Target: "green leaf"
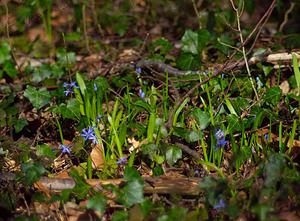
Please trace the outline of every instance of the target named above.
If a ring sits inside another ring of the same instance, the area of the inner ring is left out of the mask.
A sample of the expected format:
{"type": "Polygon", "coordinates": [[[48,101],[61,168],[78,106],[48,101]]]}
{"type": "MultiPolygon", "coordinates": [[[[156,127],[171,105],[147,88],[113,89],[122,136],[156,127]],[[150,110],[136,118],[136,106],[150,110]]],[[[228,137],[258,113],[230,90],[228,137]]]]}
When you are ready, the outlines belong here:
{"type": "Polygon", "coordinates": [[[28,123],[26,119],[22,118],[20,119],[18,119],[14,121],[14,124],[15,132],[18,133],[26,126],[28,125],[28,123]]]}
{"type": "Polygon", "coordinates": [[[202,137],[202,133],[194,131],[191,131],[187,129],[178,127],[174,127],[174,135],[180,137],[184,139],[188,142],[191,143],[191,142],[195,142],[201,139],[202,137]]]}
{"type": "Polygon", "coordinates": [[[149,143],[152,143],[153,141],[154,130],[155,130],[156,115],[155,113],[151,113],[149,117],[147,131],[147,139],[149,143]]]}
{"type": "Polygon", "coordinates": [[[229,114],[227,117],[228,125],[227,129],[228,133],[233,133],[237,131],[241,131],[241,127],[239,119],[239,117],[234,114],[229,114]]]}
{"type": "Polygon", "coordinates": [[[141,179],[140,175],[134,168],[130,167],[126,167],[124,173],[124,180],[129,181],[139,179],[141,179]]]}
{"type": "Polygon", "coordinates": [[[249,99],[244,98],[240,97],[236,97],[238,98],[234,98],[230,99],[230,101],[234,109],[238,116],[242,116],[241,115],[246,109],[250,107],[250,104],[249,99]]]}
{"type": "Polygon", "coordinates": [[[117,211],[113,213],[112,217],[112,221],[127,221],[129,216],[128,211],[126,211],[120,210],[122,211],[117,211]]]}
{"type": "Polygon", "coordinates": [[[62,50],[57,53],[58,64],[60,64],[62,66],[70,68],[71,67],[75,64],[76,60],[76,54],[73,52],[67,52],[67,54],[65,50],[62,50]]]}
{"type": "Polygon", "coordinates": [[[281,175],[284,169],[285,165],[285,156],[282,154],[278,153],[274,153],[269,157],[267,162],[264,166],[265,181],[264,184],[267,187],[271,188],[277,185],[277,182],[281,179],[281,175]]]}
{"type": "Polygon", "coordinates": [[[41,176],[46,172],[45,168],[41,165],[37,163],[28,162],[30,163],[26,163],[22,164],[21,169],[24,174],[24,182],[30,186],[37,181],[38,181],[41,176]]]}
{"type": "Polygon", "coordinates": [[[95,195],[91,197],[88,201],[87,206],[88,209],[94,209],[94,210],[99,212],[102,213],[105,211],[106,203],[107,200],[106,199],[103,195],[99,194],[95,194],[95,195]]]}
{"type": "Polygon", "coordinates": [[[198,48],[199,44],[198,39],[198,33],[194,32],[191,30],[186,30],[181,40],[182,46],[182,51],[194,54],[195,55],[199,53],[198,48]]]}
{"type": "Polygon", "coordinates": [[[166,159],[167,163],[171,166],[175,163],[178,162],[176,161],[182,158],[182,151],[179,147],[173,146],[167,150],[166,155],[166,159]]]}
{"type": "Polygon", "coordinates": [[[142,152],[143,154],[148,156],[152,161],[153,159],[153,158],[158,150],[158,148],[156,144],[144,144],[146,145],[142,145],[142,152]]]}
{"type": "Polygon", "coordinates": [[[274,107],[279,103],[281,95],[281,91],[280,87],[271,87],[273,88],[269,88],[266,93],[263,100],[266,102],[264,103],[270,104],[274,107]]]}
{"type": "Polygon", "coordinates": [[[42,65],[34,69],[32,76],[32,81],[37,83],[42,81],[46,79],[47,78],[48,78],[52,75],[52,71],[49,65],[47,64],[42,64],[42,65]]]}
{"type": "Polygon", "coordinates": [[[13,78],[17,76],[18,74],[18,73],[17,69],[16,69],[14,64],[10,61],[6,61],[5,63],[4,61],[4,65],[3,69],[6,74],[11,78],[13,78]]]}
{"type": "Polygon", "coordinates": [[[295,53],[292,53],[293,63],[293,68],[297,84],[298,92],[299,94],[300,92],[300,73],[299,68],[298,61],[297,57],[295,53]]]}
{"type": "Polygon", "coordinates": [[[56,155],[54,151],[53,151],[51,147],[46,144],[41,144],[43,145],[39,145],[35,148],[37,149],[36,152],[37,156],[43,156],[47,157],[51,159],[54,159],[56,155]]]}
{"type": "Polygon", "coordinates": [[[51,99],[51,95],[49,93],[46,89],[47,88],[42,88],[38,90],[36,88],[29,85],[28,85],[25,91],[24,92],[24,96],[29,99],[29,100],[36,109],[39,109],[49,103],[51,99]]]}
{"type": "Polygon", "coordinates": [[[121,196],[119,196],[122,204],[129,207],[135,204],[143,202],[144,198],[143,191],[144,186],[142,181],[140,180],[133,180],[129,182],[128,182],[122,190],[121,192],[121,196]]]}
{"type": "Polygon", "coordinates": [[[80,105],[77,99],[73,98],[67,101],[67,104],[65,104],[63,103],[56,107],[52,109],[53,112],[59,114],[64,118],[73,119],[80,119],[80,105]]]}
{"type": "Polygon", "coordinates": [[[0,46],[0,64],[2,64],[6,61],[8,61],[12,58],[11,57],[10,53],[11,49],[8,43],[6,42],[2,42],[0,46]]]}
{"type": "Polygon", "coordinates": [[[91,188],[85,181],[83,177],[81,177],[77,170],[73,169],[70,172],[70,176],[74,178],[76,184],[74,188],[73,189],[72,193],[80,200],[85,199],[88,193],[91,188]]]}
{"type": "Polygon", "coordinates": [[[151,49],[153,52],[154,53],[159,49],[160,54],[165,55],[173,48],[172,44],[166,39],[162,37],[163,38],[160,38],[154,41],[151,45],[151,49]]]}
{"type": "Polygon", "coordinates": [[[99,95],[101,96],[105,95],[103,94],[106,93],[109,87],[109,84],[106,78],[102,77],[97,77],[94,82],[96,84],[97,88],[97,94],[101,94],[99,95]]]}
{"type": "Polygon", "coordinates": [[[198,34],[198,49],[196,49],[200,52],[202,51],[210,40],[211,37],[209,31],[205,30],[207,29],[202,29],[200,30],[199,30],[197,34],[198,34]]]}
{"type": "Polygon", "coordinates": [[[176,64],[179,69],[186,70],[198,70],[201,65],[200,59],[199,55],[194,55],[191,53],[180,53],[180,54],[176,61],[176,64]]]}
{"type": "Polygon", "coordinates": [[[135,204],[143,202],[144,198],[144,183],[139,174],[133,167],[126,167],[124,173],[124,178],[127,182],[125,186],[121,189],[118,195],[118,201],[122,203],[124,205],[129,207],[135,204]]]}
{"type": "Polygon", "coordinates": [[[150,113],[151,111],[151,107],[148,103],[143,100],[139,99],[141,100],[138,100],[133,104],[139,107],[141,107],[150,113]]]}
{"type": "Polygon", "coordinates": [[[77,72],[76,75],[76,79],[80,89],[80,91],[83,96],[84,98],[85,96],[85,94],[87,89],[84,81],[81,75],[79,75],[81,74],[77,72]]]}
{"type": "Polygon", "coordinates": [[[193,116],[197,123],[201,131],[202,130],[203,130],[207,128],[210,122],[210,114],[207,112],[201,110],[201,109],[198,108],[194,110],[191,114],[193,116]]]}

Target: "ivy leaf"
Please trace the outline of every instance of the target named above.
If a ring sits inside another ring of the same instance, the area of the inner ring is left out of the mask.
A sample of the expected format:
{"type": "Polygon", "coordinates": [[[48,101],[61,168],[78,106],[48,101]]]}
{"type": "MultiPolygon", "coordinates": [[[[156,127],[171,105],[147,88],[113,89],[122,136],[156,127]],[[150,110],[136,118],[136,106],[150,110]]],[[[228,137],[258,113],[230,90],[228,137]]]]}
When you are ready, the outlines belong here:
{"type": "Polygon", "coordinates": [[[195,142],[201,139],[203,135],[200,131],[200,133],[192,130],[188,130],[184,128],[176,127],[174,127],[174,135],[180,137],[184,139],[188,142],[191,143],[191,142],[195,142]]]}
{"type": "Polygon", "coordinates": [[[192,53],[192,54],[197,55],[199,51],[198,50],[198,45],[199,47],[198,40],[198,33],[194,32],[191,30],[186,30],[181,40],[182,46],[182,51],[192,53]]]}
{"type": "Polygon", "coordinates": [[[134,168],[130,167],[126,167],[124,173],[124,178],[127,182],[125,186],[119,191],[118,197],[118,201],[122,203],[124,205],[129,207],[135,204],[143,202],[144,198],[143,191],[144,193],[144,183],[139,174],[134,168]]]}
{"type": "Polygon", "coordinates": [[[5,63],[4,61],[4,65],[3,69],[6,74],[11,78],[13,78],[17,76],[18,74],[18,73],[17,69],[16,69],[14,64],[10,61],[6,61],[5,63]]]}
{"type": "Polygon", "coordinates": [[[3,42],[0,46],[0,64],[2,64],[6,61],[10,60],[11,58],[10,52],[11,50],[9,44],[7,42],[3,42]]]}
{"type": "Polygon", "coordinates": [[[264,97],[264,101],[268,104],[271,104],[273,107],[277,105],[280,100],[281,95],[281,91],[280,87],[271,87],[273,88],[269,88],[266,93],[264,97]]]}
{"type": "Polygon", "coordinates": [[[182,150],[179,148],[175,146],[173,146],[167,150],[166,155],[166,159],[167,163],[171,166],[175,163],[178,162],[176,161],[182,158],[182,150]]]}
{"type": "Polygon", "coordinates": [[[47,88],[42,88],[38,90],[34,87],[32,87],[28,85],[25,91],[24,92],[24,96],[29,99],[29,100],[36,109],[39,109],[49,103],[51,99],[51,95],[50,94],[46,89],[47,88]]]}
{"type": "Polygon", "coordinates": [[[43,156],[47,157],[51,159],[54,159],[55,157],[55,153],[52,149],[51,147],[50,147],[46,144],[43,144],[39,145],[35,148],[37,149],[36,152],[37,156],[43,156]]]}
{"type": "Polygon", "coordinates": [[[28,162],[30,163],[26,163],[22,164],[21,169],[24,174],[24,182],[30,186],[37,181],[38,181],[41,176],[46,172],[45,168],[41,165],[37,163],[28,162]]]}
{"type": "Polygon", "coordinates": [[[26,119],[22,118],[20,119],[18,119],[14,121],[14,124],[15,132],[18,133],[26,126],[28,125],[28,123],[26,119]]]}
{"type": "Polygon", "coordinates": [[[102,195],[100,194],[96,194],[88,200],[87,207],[89,209],[93,209],[101,213],[103,213],[105,211],[106,203],[106,198],[102,195]]]}
{"type": "Polygon", "coordinates": [[[37,83],[43,81],[45,79],[50,77],[52,72],[51,73],[51,69],[49,65],[47,64],[42,64],[42,65],[38,67],[35,69],[34,70],[32,76],[32,81],[37,83]]]}
{"type": "Polygon", "coordinates": [[[114,221],[127,221],[129,216],[128,211],[124,211],[120,210],[122,211],[116,211],[113,213],[112,218],[111,220],[114,221]]]}
{"type": "Polygon", "coordinates": [[[208,112],[203,111],[198,108],[196,109],[192,112],[192,115],[197,122],[197,123],[202,131],[203,130],[209,125],[210,121],[210,116],[208,112]]]}
{"type": "Polygon", "coordinates": [[[209,31],[205,30],[207,29],[202,29],[200,30],[199,30],[197,34],[198,34],[198,46],[197,50],[200,51],[202,51],[209,41],[211,37],[209,31]]]}

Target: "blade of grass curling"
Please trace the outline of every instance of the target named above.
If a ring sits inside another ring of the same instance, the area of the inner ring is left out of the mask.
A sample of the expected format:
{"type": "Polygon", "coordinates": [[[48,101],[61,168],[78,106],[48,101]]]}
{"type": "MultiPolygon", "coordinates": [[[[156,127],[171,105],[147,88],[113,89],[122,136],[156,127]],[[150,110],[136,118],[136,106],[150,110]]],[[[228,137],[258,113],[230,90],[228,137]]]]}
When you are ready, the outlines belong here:
{"type": "Polygon", "coordinates": [[[80,106],[80,114],[84,116],[85,114],[84,102],[81,94],[79,89],[75,88],[73,89],[74,91],[76,100],[79,102],[80,106]]]}
{"type": "Polygon", "coordinates": [[[152,143],[153,141],[153,136],[155,128],[156,114],[153,112],[151,112],[149,118],[147,130],[147,139],[149,143],[152,143]]]}
{"type": "Polygon", "coordinates": [[[291,131],[289,139],[288,148],[289,148],[288,152],[290,155],[291,151],[291,150],[293,146],[295,135],[296,130],[297,126],[297,123],[295,119],[293,122],[293,124],[292,131],[291,131]]]}
{"type": "Polygon", "coordinates": [[[295,76],[295,78],[297,83],[298,91],[298,95],[300,92],[300,74],[298,62],[297,57],[295,53],[292,53],[292,58],[293,68],[295,76]]]}
{"type": "Polygon", "coordinates": [[[86,86],[82,77],[80,74],[80,73],[77,72],[76,75],[76,80],[80,89],[80,91],[84,97],[86,90],[86,86]]]}
{"type": "Polygon", "coordinates": [[[283,150],[282,135],[282,121],[280,121],[279,128],[279,149],[281,153],[285,150],[283,150]]]}
{"type": "Polygon", "coordinates": [[[188,103],[190,99],[188,98],[186,98],[178,108],[175,112],[173,120],[173,125],[174,127],[176,123],[179,115],[182,110],[187,103],[188,103]]]}
{"type": "Polygon", "coordinates": [[[225,101],[226,105],[230,112],[230,113],[236,115],[234,116],[238,116],[235,110],[234,109],[234,108],[231,103],[229,99],[226,98],[225,101]]]}
{"type": "Polygon", "coordinates": [[[87,160],[87,175],[88,179],[92,179],[92,160],[90,156],[89,156],[87,160]]]}
{"type": "MultiPolygon", "coordinates": [[[[123,155],[121,143],[119,139],[117,131],[114,124],[114,121],[110,115],[108,113],[107,117],[108,121],[111,126],[111,130],[112,129],[114,133],[113,134],[113,138],[111,138],[115,140],[118,151],[119,157],[123,157],[123,155]]],[[[114,151],[115,150],[111,150],[112,154],[114,151]]]]}

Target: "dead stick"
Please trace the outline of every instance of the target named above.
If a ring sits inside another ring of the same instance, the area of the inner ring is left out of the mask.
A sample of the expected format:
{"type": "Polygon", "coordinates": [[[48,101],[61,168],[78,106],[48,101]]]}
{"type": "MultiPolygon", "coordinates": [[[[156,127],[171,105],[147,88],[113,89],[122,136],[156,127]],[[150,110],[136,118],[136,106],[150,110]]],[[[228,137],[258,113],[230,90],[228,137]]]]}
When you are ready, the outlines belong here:
{"type": "MultiPolygon", "coordinates": [[[[201,191],[199,185],[202,179],[200,178],[177,177],[165,176],[154,177],[144,176],[144,191],[145,194],[155,194],[153,193],[162,194],[175,194],[197,196],[201,191]]],[[[72,189],[76,185],[75,181],[71,178],[54,178],[42,177],[37,183],[41,184],[48,190],[52,192],[59,192],[66,189],[72,189]]],[[[109,184],[118,186],[122,184],[126,183],[126,180],[119,178],[121,179],[110,179],[106,180],[94,179],[87,179],[86,182],[88,184],[92,187],[97,190],[103,190],[103,193],[107,191],[102,187],[109,184]]],[[[16,178],[15,174],[11,173],[7,173],[3,174],[0,174],[0,180],[8,182],[15,182],[16,178]]]]}

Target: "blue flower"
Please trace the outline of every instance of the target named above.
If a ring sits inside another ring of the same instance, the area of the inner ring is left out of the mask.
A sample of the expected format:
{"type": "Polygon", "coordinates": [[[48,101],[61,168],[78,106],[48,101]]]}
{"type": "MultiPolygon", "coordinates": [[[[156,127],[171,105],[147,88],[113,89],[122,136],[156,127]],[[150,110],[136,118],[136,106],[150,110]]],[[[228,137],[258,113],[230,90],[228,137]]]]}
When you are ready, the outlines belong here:
{"type": "Polygon", "coordinates": [[[213,206],[214,209],[218,210],[222,209],[226,207],[226,205],[223,199],[220,199],[218,203],[213,206]]]}
{"type": "Polygon", "coordinates": [[[139,75],[143,72],[142,71],[141,67],[136,67],[135,70],[138,75],[139,75]]]}
{"type": "Polygon", "coordinates": [[[127,164],[127,158],[126,157],[122,157],[118,159],[117,164],[119,165],[123,165],[127,164]]]}
{"type": "Polygon", "coordinates": [[[214,135],[215,135],[216,141],[217,141],[216,145],[214,149],[217,150],[226,145],[227,145],[228,141],[225,140],[225,136],[224,132],[220,129],[217,129],[214,135]]]}
{"type": "Polygon", "coordinates": [[[59,146],[61,150],[61,151],[63,154],[67,153],[65,154],[70,154],[70,147],[68,145],[60,144],[59,146]]]}
{"type": "Polygon", "coordinates": [[[79,89],[79,87],[76,82],[71,82],[69,85],[72,89],[75,88],[79,89]]]}
{"type": "Polygon", "coordinates": [[[69,96],[68,95],[73,93],[73,90],[69,88],[70,89],[64,90],[65,96],[69,96]]]}
{"type": "Polygon", "coordinates": [[[85,127],[82,131],[81,136],[83,137],[85,141],[90,140],[95,144],[98,144],[98,140],[95,134],[95,132],[93,128],[92,127],[88,127],[86,130],[85,127]]]}
{"type": "Polygon", "coordinates": [[[67,97],[68,95],[73,93],[73,88],[78,88],[76,89],[80,88],[78,87],[76,82],[71,82],[70,84],[65,82],[63,84],[64,89],[65,88],[64,92],[67,97]]]}
{"type": "Polygon", "coordinates": [[[265,135],[264,133],[264,137],[267,142],[269,140],[269,136],[267,132],[265,135]]]}
{"type": "Polygon", "coordinates": [[[141,88],[139,90],[139,95],[143,100],[145,96],[145,94],[141,88]]]}
{"type": "Polygon", "coordinates": [[[94,90],[96,93],[97,90],[97,86],[95,82],[94,84],[94,90]]]}

